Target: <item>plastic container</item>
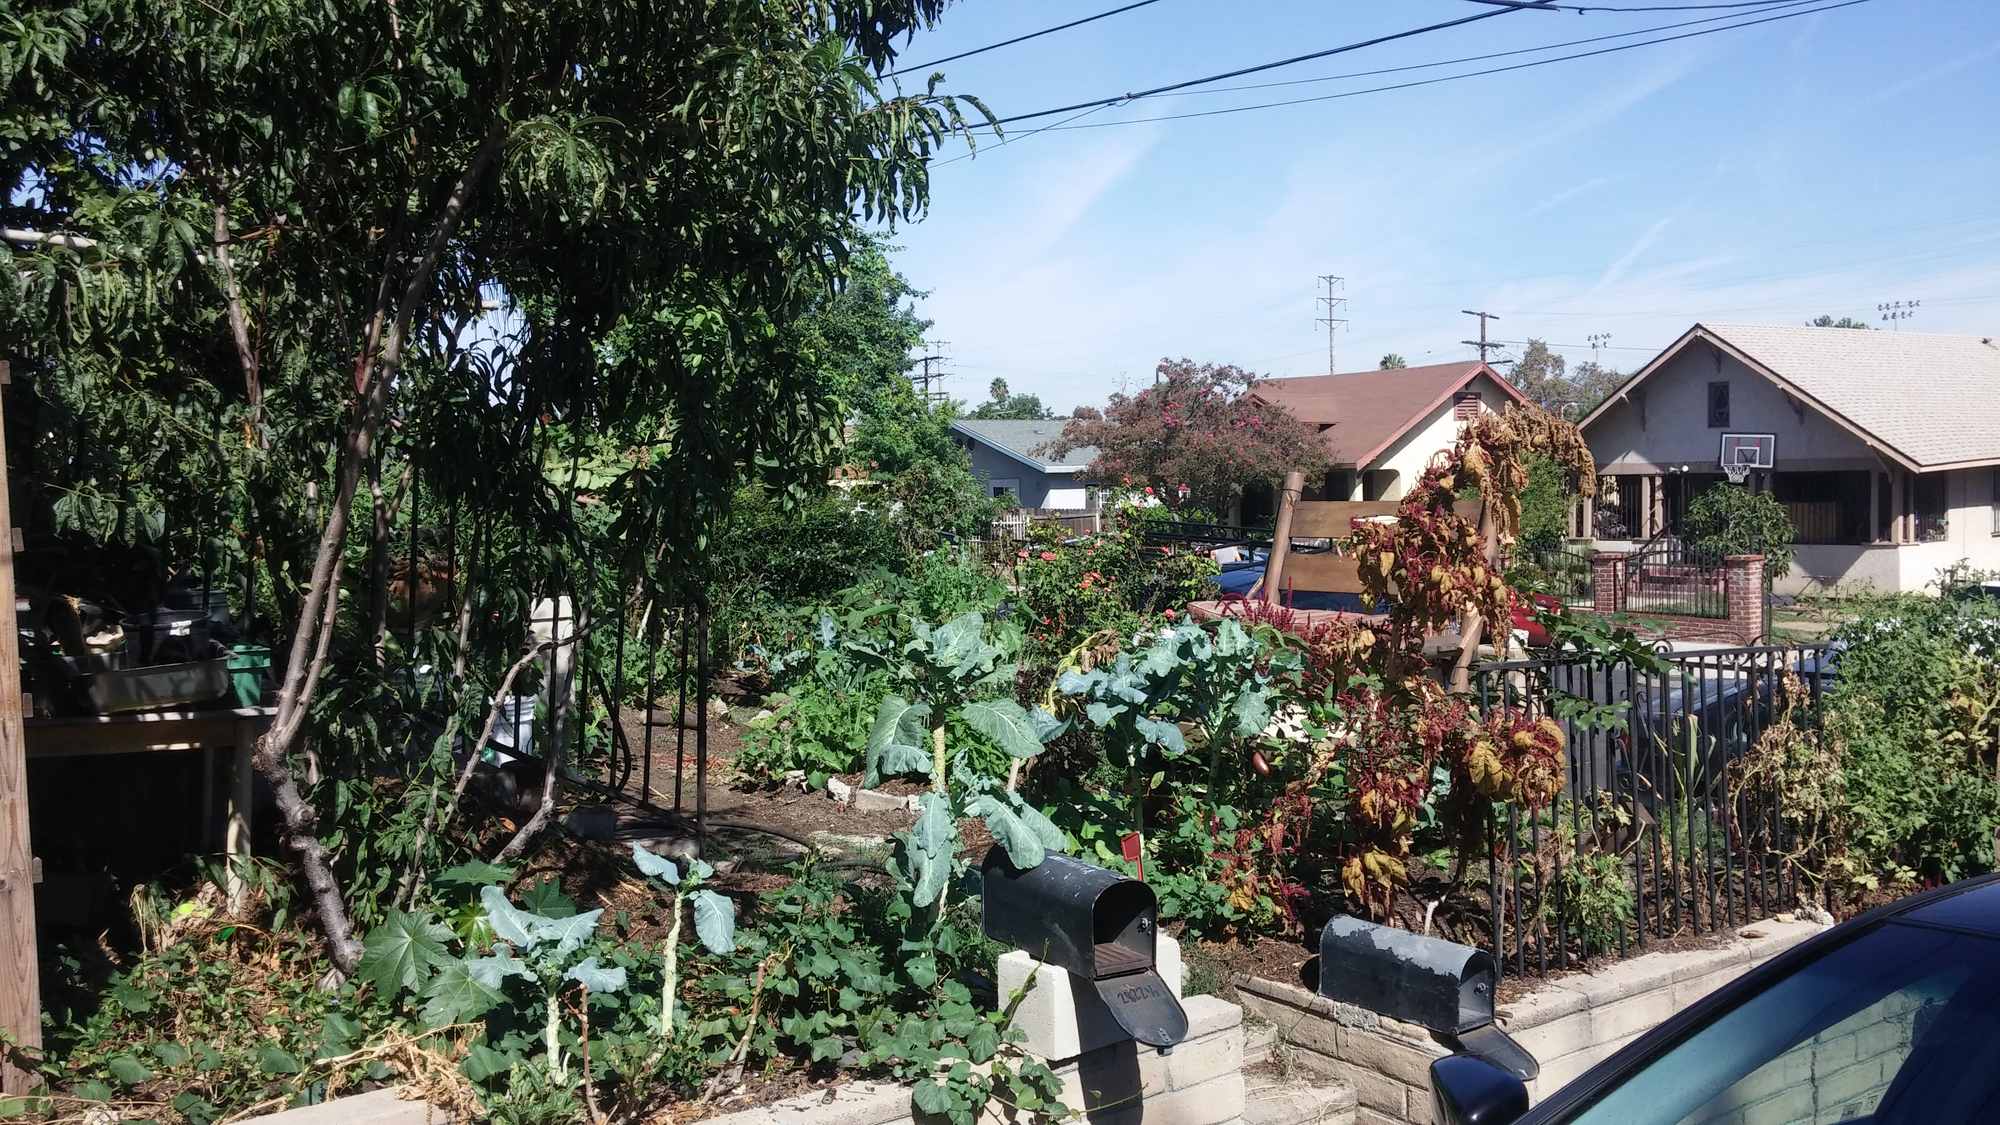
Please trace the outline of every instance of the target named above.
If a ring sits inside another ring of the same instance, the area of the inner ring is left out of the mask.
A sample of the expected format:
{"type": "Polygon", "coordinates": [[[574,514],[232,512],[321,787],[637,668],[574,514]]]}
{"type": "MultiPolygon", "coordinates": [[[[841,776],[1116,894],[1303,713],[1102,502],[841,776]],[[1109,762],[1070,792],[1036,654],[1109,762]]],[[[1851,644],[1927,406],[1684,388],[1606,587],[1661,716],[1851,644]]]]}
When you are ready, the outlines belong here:
{"type": "Polygon", "coordinates": [[[254,708],[262,703],[271,662],[270,650],[263,646],[244,644],[231,646],[226,663],[236,706],[240,708],[254,708]]]}
{"type": "Polygon", "coordinates": [[[494,731],[487,745],[479,749],[483,761],[497,765],[532,753],[537,697],[532,695],[515,695],[501,703],[494,731]]]}
{"type": "Polygon", "coordinates": [[[98,673],[90,678],[87,697],[98,714],[157,709],[211,701],[226,694],[230,686],[227,657],[219,655],[211,659],[98,673]]]}

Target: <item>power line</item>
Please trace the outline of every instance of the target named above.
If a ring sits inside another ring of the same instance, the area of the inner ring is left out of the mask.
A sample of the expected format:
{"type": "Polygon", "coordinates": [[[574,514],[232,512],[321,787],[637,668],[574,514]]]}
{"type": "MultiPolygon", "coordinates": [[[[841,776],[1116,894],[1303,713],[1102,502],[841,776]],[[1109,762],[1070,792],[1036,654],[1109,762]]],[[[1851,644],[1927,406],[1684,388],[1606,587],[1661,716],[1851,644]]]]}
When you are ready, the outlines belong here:
{"type": "Polygon", "coordinates": [[[920,70],[980,54],[1086,24],[1158,2],[1158,0],[1138,0],[1123,6],[1082,18],[920,64],[899,67],[885,73],[883,77],[892,77],[914,70],[920,70]]]}
{"type": "MultiPolygon", "coordinates": [[[[1531,68],[1745,28],[1867,3],[1872,0],[1843,0],[1843,2],[1683,34],[1499,67],[1338,93],[1203,111],[1054,127],[1062,129],[1090,129],[1207,117],[1334,100],[1364,95],[1426,86],[1531,68]]],[[[1510,7],[1499,11],[1524,10],[1510,7]]],[[[1133,98],[1151,95],[1137,93],[1133,98]]]]}
{"type": "MultiPolygon", "coordinates": [[[[1427,62],[1308,78],[1212,87],[1171,92],[1160,96],[1195,96],[1297,86],[1415,71],[1543,52],[1575,46],[1645,35],[1656,32],[1742,18],[1742,12],[1713,16],[1529,47],[1427,62]]],[[[1800,7],[1822,0],[1773,0],[1772,10],[1800,7]]]]}
{"type": "MultiPolygon", "coordinates": [[[[1152,88],[999,119],[992,125],[1002,125],[1018,121],[1029,120],[1090,108],[1113,105],[1186,88],[1297,64],[1512,13],[1523,9],[1510,6],[1470,16],[1409,29],[1306,54],[1152,88]]],[[[1531,7],[1539,6],[1547,0],[1537,0],[1531,7]]]]}
{"type": "Polygon", "coordinates": [[[1578,5],[1558,3],[1536,3],[1525,0],[1471,0],[1471,2],[1518,9],[1529,8],[1548,10],[1565,10],[1581,13],[1594,11],[1613,12],[1637,12],[1764,8],[1778,5],[1783,0],[1738,0],[1738,2],[1632,6],[1578,5]]]}

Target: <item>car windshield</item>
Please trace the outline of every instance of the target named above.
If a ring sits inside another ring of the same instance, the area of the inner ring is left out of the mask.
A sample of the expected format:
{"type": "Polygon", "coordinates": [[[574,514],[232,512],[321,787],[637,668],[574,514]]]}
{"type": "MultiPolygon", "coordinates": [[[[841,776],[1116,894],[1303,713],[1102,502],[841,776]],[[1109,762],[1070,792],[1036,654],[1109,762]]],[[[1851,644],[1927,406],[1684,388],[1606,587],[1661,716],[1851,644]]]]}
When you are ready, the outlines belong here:
{"type": "Polygon", "coordinates": [[[1781,1125],[1794,1122],[1852,1122],[1900,1125],[2000,1120],[2000,942],[1962,932],[1898,923],[1883,926],[1821,958],[1735,1007],[1562,1120],[1579,1125],[1781,1125]]]}

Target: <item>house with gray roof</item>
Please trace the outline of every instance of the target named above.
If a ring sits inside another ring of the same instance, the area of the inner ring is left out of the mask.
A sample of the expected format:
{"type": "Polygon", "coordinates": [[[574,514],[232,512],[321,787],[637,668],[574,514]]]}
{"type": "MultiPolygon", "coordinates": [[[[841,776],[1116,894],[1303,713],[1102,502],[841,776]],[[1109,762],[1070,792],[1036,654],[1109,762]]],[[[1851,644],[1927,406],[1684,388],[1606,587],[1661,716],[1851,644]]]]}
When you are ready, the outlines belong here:
{"type": "Polygon", "coordinates": [[[1078,448],[1059,458],[1040,451],[1059,438],[1068,420],[997,420],[961,419],[952,423],[952,439],[969,454],[974,475],[984,482],[990,495],[1012,494],[1023,508],[1051,511],[1089,512],[1097,508],[1096,490],[1085,485],[1080,476],[1097,455],[1095,447],[1078,448]]]}
{"type": "Polygon", "coordinates": [[[1773,496],[1790,514],[1798,545],[1793,574],[1776,587],[1781,591],[1866,584],[1885,591],[1921,591],[1943,569],[1963,559],[1980,568],[2000,569],[2000,341],[1992,337],[1814,327],[1696,324],[1623,384],[1579,423],[1602,477],[1596,497],[1586,497],[1581,523],[1601,540],[1639,542],[1676,533],[1691,499],[1726,479],[1724,461],[1737,456],[1758,466],[1747,473],[1746,486],[1773,496]]]}

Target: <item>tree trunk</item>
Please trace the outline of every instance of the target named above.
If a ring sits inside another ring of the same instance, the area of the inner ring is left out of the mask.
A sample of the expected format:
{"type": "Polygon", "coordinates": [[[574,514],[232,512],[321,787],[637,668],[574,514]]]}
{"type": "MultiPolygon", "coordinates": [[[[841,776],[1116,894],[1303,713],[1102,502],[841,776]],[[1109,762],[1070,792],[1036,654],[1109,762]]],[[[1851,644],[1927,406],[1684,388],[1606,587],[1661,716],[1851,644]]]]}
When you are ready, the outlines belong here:
{"type": "Polygon", "coordinates": [[[392,280],[386,271],[355,367],[356,410],[339,454],[335,493],[328,505],[310,580],[292,641],[276,715],[258,745],[252,761],[272,784],[281,816],[283,843],[297,854],[327,941],[329,956],[341,972],[352,975],[362,953],[327,853],[315,834],[316,814],[299,789],[290,764],[326,659],[339,599],[340,562],[348,528],[348,519],[364,467],[369,464],[417,309],[434,287],[438,263],[479,184],[497,158],[505,137],[503,123],[497,119],[449,196],[422,256],[412,267],[398,302],[390,299],[392,280]]]}
{"type": "MultiPolygon", "coordinates": [[[[1462,615],[1460,624],[1461,646],[1454,663],[1450,679],[1450,691],[1459,694],[1470,693],[1470,673],[1484,629],[1482,618],[1476,610],[1468,608],[1462,615]]],[[[1498,552],[1498,534],[1491,500],[1482,500],[1479,521],[1479,530],[1482,542],[1482,554],[1489,572],[1497,572],[1498,552]]],[[[1496,624],[1496,630],[1505,626],[1496,624]]]]}

